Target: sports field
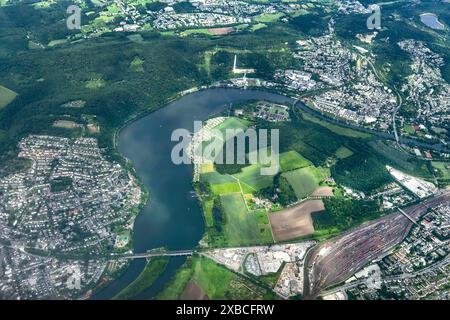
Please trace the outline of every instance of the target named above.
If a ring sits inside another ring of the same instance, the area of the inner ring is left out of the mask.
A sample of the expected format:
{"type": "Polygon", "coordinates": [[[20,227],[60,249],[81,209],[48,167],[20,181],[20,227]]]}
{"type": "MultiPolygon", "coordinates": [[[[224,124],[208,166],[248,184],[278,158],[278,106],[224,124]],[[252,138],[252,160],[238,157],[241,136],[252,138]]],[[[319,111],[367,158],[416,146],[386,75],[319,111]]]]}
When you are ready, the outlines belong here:
{"type": "Polygon", "coordinates": [[[14,100],[17,95],[17,93],[7,88],[0,85],[0,109],[4,108],[5,107],[14,100]]]}

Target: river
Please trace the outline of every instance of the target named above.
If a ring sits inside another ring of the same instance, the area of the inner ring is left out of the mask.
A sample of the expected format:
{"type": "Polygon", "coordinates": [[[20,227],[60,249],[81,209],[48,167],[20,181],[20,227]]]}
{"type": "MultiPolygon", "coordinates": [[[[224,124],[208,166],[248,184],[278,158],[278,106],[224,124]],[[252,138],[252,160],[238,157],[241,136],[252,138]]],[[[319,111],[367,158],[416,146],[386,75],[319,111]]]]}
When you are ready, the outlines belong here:
{"type": "MultiPolygon", "coordinates": [[[[280,103],[293,103],[292,99],[275,94],[259,91],[220,88],[202,91],[188,95],[130,124],[120,132],[118,140],[118,149],[123,155],[132,161],[137,173],[150,193],[150,200],[135,220],[133,236],[134,253],[143,253],[152,248],[165,247],[171,250],[195,248],[204,233],[204,222],[202,213],[192,187],[192,179],[193,167],[189,165],[174,165],[171,160],[171,151],[176,142],[171,141],[172,131],[178,128],[184,128],[193,131],[194,120],[205,120],[215,113],[225,110],[229,105],[250,100],[262,99],[280,103]]],[[[110,299],[134,280],[145,267],[145,259],[138,259],[133,261],[124,274],[93,295],[93,299],[110,299]]],[[[160,292],[184,261],[184,257],[173,257],[170,261],[164,273],[156,280],[154,284],[135,298],[140,299],[150,299],[160,292]]]]}

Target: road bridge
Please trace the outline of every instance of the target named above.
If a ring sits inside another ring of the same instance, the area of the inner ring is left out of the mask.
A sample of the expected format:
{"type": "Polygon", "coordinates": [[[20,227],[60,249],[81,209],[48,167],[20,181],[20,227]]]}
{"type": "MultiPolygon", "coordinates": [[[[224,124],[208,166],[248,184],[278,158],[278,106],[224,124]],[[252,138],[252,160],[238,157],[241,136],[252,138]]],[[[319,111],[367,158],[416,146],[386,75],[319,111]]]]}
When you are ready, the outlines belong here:
{"type": "Polygon", "coordinates": [[[120,260],[125,259],[144,259],[154,257],[167,257],[186,256],[190,256],[194,254],[196,252],[193,250],[178,250],[174,251],[150,251],[143,253],[142,253],[123,255],[114,258],[120,260]]]}

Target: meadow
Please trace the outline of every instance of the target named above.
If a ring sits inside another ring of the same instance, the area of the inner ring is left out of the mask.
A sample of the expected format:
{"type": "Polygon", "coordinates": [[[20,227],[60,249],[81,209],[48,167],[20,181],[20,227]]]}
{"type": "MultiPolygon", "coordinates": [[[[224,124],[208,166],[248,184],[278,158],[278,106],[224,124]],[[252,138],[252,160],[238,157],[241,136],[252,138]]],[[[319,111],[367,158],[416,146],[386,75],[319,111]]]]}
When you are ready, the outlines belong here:
{"type": "Polygon", "coordinates": [[[312,166],[302,168],[295,170],[283,173],[282,176],[286,178],[293,189],[298,199],[302,199],[309,196],[318,188],[320,183],[324,180],[330,176],[329,170],[320,168],[316,168],[312,166]]]}
{"type": "Polygon", "coordinates": [[[311,162],[299,154],[298,152],[294,151],[289,151],[281,154],[280,155],[280,163],[281,171],[285,172],[305,167],[311,165],[311,162]]]}
{"type": "Polygon", "coordinates": [[[264,211],[248,211],[242,195],[239,193],[231,193],[220,196],[220,199],[225,217],[225,223],[223,229],[223,235],[225,243],[229,246],[234,246],[256,244],[270,243],[273,242],[267,217],[264,211]]]}
{"type": "Polygon", "coordinates": [[[266,290],[259,288],[247,279],[229,270],[225,267],[205,257],[199,256],[194,256],[188,258],[184,264],[177,272],[165,288],[156,298],[160,300],[178,300],[189,283],[193,281],[205,292],[209,299],[261,299],[271,295],[266,290]]]}
{"type": "Polygon", "coordinates": [[[16,98],[17,94],[17,93],[5,87],[0,85],[0,109],[1,109],[5,107],[9,104],[16,98]]]}

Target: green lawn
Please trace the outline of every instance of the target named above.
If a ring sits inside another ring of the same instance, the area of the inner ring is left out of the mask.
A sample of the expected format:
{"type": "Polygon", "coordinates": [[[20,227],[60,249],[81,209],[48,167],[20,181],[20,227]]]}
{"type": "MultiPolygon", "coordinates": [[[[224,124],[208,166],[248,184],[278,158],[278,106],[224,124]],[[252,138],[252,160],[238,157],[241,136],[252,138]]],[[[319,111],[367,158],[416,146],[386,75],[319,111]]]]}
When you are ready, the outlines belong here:
{"type": "Polygon", "coordinates": [[[145,61],[138,57],[135,57],[131,63],[130,64],[130,69],[135,72],[143,72],[145,71],[143,67],[144,62],[145,61]]]}
{"type": "Polygon", "coordinates": [[[311,165],[311,162],[303,157],[298,152],[294,151],[290,151],[280,154],[280,161],[281,171],[285,172],[288,171],[294,170],[300,168],[306,167],[311,165]]]}
{"type": "Polygon", "coordinates": [[[414,135],[415,133],[415,129],[410,125],[405,125],[403,128],[403,129],[407,134],[414,135]]]}
{"type": "Polygon", "coordinates": [[[153,283],[165,269],[169,260],[167,257],[159,257],[157,258],[153,258],[149,261],[144,269],[138,277],[134,281],[115,296],[112,298],[115,300],[126,300],[131,299],[135,297],[141,293],[146,289],[152,285],[153,283]]]}
{"type": "Polygon", "coordinates": [[[17,93],[7,88],[0,85],[0,109],[1,109],[5,107],[15,99],[17,95],[17,93]]]}
{"type": "Polygon", "coordinates": [[[98,78],[96,79],[92,79],[88,81],[85,83],[85,87],[88,89],[98,89],[104,87],[106,84],[105,80],[102,79],[102,78],[98,78]]]}
{"type": "Polygon", "coordinates": [[[220,198],[225,215],[224,235],[227,245],[232,246],[258,244],[272,242],[271,234],[267,233],[268,224],[267,217],[262,216],[260,212],[248,212],[241,194],[235,193],[222,195],[220,198]]]}
{"type": "Polygon", "coordinates": [[[68,40],[66,39],[57,39],[55,40],[51,40],[48,44],[49,47],[54,47],[59,45],[66,44],[68,40]]]}

